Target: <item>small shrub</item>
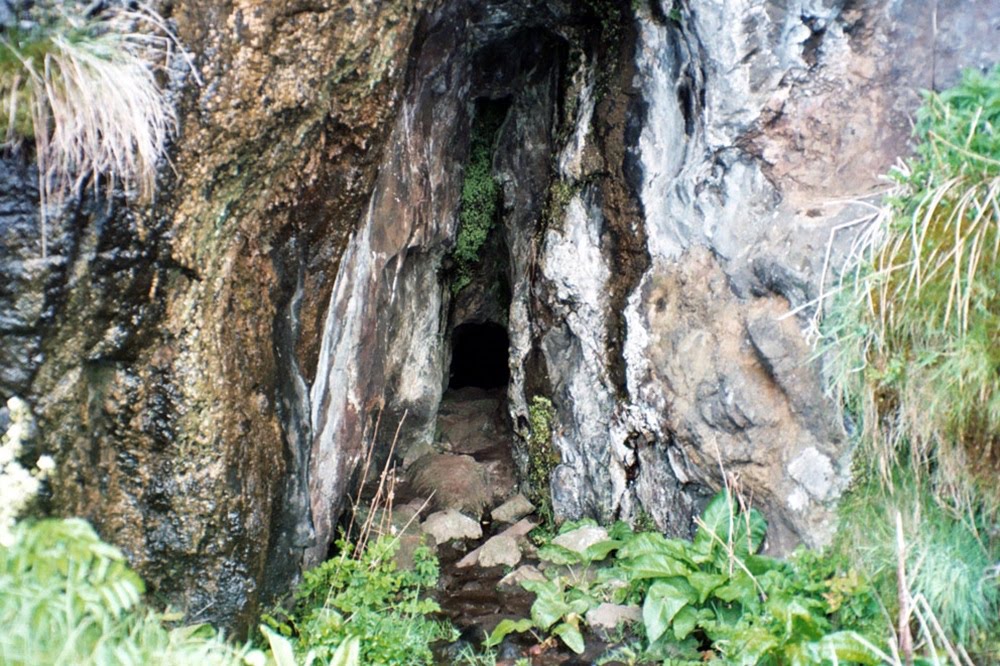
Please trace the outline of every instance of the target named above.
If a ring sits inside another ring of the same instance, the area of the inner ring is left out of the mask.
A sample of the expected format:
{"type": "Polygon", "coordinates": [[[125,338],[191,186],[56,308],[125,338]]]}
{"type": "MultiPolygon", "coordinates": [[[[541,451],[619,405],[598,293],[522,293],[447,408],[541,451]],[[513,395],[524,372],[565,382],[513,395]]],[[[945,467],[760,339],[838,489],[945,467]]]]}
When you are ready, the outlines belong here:
{"type": "MultiPolygon", "coordinates": [[[[693,541],[666,538],[657,532],[634,532],[624,523],[615,523],[608,538],[579,554],[551,544],[539,549],[539,556],[557,565],[587,566],[603,562],[594,576],[565,576],[558,567],[549,567],[550,580],[525,582],[523,586],[537,595],[528,619],[502,621],[487,640],[487,646],[497,645],[507,633],[529,631],[554,634],[578,654],[584,650],[583,632],[586,612],[602,603],[641,602],[644,645],[639,654],[629,645],[630,659],[662,661],[673,664],[703,664],[707,654],[726,664],[881,664],[884,656],[865,637],[838,624],[837,608],[833,608],[830,593],[838,579],[821,565],[820,558],[803,555],[794,563],[759,555],[767,525],[756,510],[742,510],[727,490],[717,495],[705,508],[693,541]]],[[[852,589],[850,594],[862,594],[861,588],[852,589]]]]}
{"type": "Polygon", "coordinates": [[[453,629],[447,624],[429,617],[440,610],[436,602],[424,596],[436,584],[438,573],[437,561],[426,547],[416,550],[413,571],[399,571],[393,558],[399,543],[387,535],[370,542],[356,558],[345,556],[354,548],[342,539],[338,544],[344,555],[336,557],[305,573],[303,581],[296,592],[294,609],[286,615],[282,612],[264,617],[264,621],[281,635],[292,639],[296,652],[302,655],[311,654],[325,663],[332,659],[345,641],[358,641],[361,664],[432,664],[430,644],[436,641],[453,638],[453,629]]]}

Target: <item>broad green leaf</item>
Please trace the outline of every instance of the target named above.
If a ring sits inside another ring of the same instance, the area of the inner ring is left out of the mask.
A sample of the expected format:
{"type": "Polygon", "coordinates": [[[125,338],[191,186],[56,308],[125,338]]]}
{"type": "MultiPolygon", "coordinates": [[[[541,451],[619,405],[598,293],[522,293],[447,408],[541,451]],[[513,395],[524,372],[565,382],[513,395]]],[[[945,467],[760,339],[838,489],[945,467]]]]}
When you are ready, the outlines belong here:
{"type": "Polygon", "coordinates": [[[654,642],[666,631],[676,614],[685,606],[697,600],[697,593],[681,576],[654,582],[647,593],[643,608],[643,618],[649,642],[654,642]]]}
{"type": "Polygon", "coordinates": [[[672,625],[675,639],[679,641],[685,639],[695,628],[699,619],[699,613],[692,605],[686,605],[679,610],[673,619],[672,625]]]}
{"type": "Polygon", "coordinates": [[[727,583],[717,588],[713,592],[713,596],[727,602],[735,602],[746,603],[756,600],[756,589],[751,578],[741,571],[736,571],[727,583]]]}
{"type": "Polygon", "coordinates": [[[614,540],[625,541],[631,539],[634,533],[630,525],[626,522],[619,520],[614,523],[608,530],[610,538],[614,540]]]}
{"type": "Polygon", "coordinates": [[[267,638],[276,666],[297,666],[292,645],[288,640],[275,632],[265,625],[260,625],[260,631],[267,638]]]}
{"type": "Polygon", "coordinates": [[[527,618],[518,620],[504,619],[498,624],[485,642],[486,647],[493,647],[497,645],[510,633],[521,633],[530,629],[534,626],[532,621],[527,618]]]}
{"type": "Polygon", "coordinates": [[[700,554],[709,555],[718,547],[718,542],[713,535],[724,543],[728,542],[730,531],[730,523],[736,519],[733,512],[733,504],[729,491],[724,489],[718,493],[710,500],[701,516],[701,523],[698,527],[693,542],[694,549],[700,554]]]}
{"type": "Polygon", "coordinates": [[[565,602],[563,591],[550,581],[527,581],[522,585],[526,589],[536,593],[536,598],[531,608],[531,617],[537,627],[546,631],[555,623],[573,610],[571,606],[565,602]]]}
{"type": "Polygon", "coordinates": [[[593,544],[585,549],[582,554],[583,560],[590,562],[604,560],[610,553],[621,547],[622,542],[615,540],[606,540],[593,544]]]}
{"type": "Polygon", "coordinates": [[[691,571],[690,567],[668,555],[661,553],[651,553],[636,557],[621,564],[622,568],[628,572],[633,580],[654,578],[687,577],[691,571]]]}
{"type": "Polygon", "coordinates": [[[882,654],[855,632],[849,631],[841,631],[824,636],[818,643],[820,657],[831,658],[835,655],[837,660],[846,661],[872,666],[876,666],[887,660],[887,655],[882,654]]]}
{"type": "Polygon", "coordinates": [[[767,601],[767,610],[783,625],[786,637],[813,639],[819,638],[828,623],[824,616],[825,607],[823,603],[806,597],[781,595],[776,594],[769,597],[767,601]]]}
{"type": "Polygon", "coordinates": [[[729,580],[728,576],[720,574],[715,574],[699,571],[695,571],[687,576],[687,580],[698,593],[698,604],[704,604],[706,600],[714,590],[725,583],[729,580]]]}
{"type": "Polygon", "coordinates": [[[745,558],[758,552],[763,544],[766,535],[767,527],[766,521],[761,513],[755,509],[751,509],[746,513],[737,512],[734,516],[733,549],[737,557],[745,558]]]}
{"type": "Polygon", "coordinates": [[[685,562],[693,566],[694,562],[691,558],[691,544],[678,539],[669,539],[658,533],[647,532],[637,534],[629,539],[619,548],[617,555],[618,560],[626,560],[649,554],[660,554],[669,556],[679,561],[685,562]]]}
{"type": "Polygon", "coordinates": [[[779,640],[763,627],[756,626],[744,628],[729,641],[725,649],[726,656],[730,658],[732,663],[742,666],[756,666],[762,659],[780,646],[779,640]]]}
{"type": "Polygon", "coordinates": [[[568,622],[562,622],[553,629],[552,633],[560,637],[565,644],[577,654],[582,654],[585,648],[583,637],[578,627],[568,622]]]}
{"type": "Polygon", "coordinates": [[[329,666],[360,666],[360,638],[357,636],[350,636],[341,642],[331,659],[329,666]]]}
{"type": "Polygon", "coordinates": [[[556,544],[548,543],[538,549],[537,557],[541,560],[546,561],[558,565],[571,565],[581,563],[584,559],[581,554],[556,544]]]}

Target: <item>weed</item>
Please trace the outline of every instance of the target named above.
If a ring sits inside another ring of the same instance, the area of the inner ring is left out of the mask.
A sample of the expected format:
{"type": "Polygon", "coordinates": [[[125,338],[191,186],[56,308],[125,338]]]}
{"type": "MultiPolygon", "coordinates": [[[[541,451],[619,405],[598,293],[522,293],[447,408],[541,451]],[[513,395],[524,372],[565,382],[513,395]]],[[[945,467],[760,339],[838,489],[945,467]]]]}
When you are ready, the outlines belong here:
{"type": "MultiPolygon", "coordinates": [[[[975,652],[988,652],[1000,647],[995,619],[1000,615],[1000,586],[992,573],[995,563],[1000,560],[1000,548],[990,538],[989,522],[980,515],[956,515],[932,499],[918,483],[914,475],[897,471],[891,494],[876,480],[858,483],[844,500],[835,551],[842,560],[850,561],[890,615],[898,615],[897,571],[894,565],[897,535],[893,517],[898,511],[902,518],[903,536],[907,544],[905,560],[909,592],[925,599],[950,639],[967,645],[975,652]]],[[[839,596],[849,613],[853,599],[834,588],[830,592],[839,596]]]]}
{"type": "MultiPolygon", "coordinates": [[[[437,561],[427,548],[419,548],[414,555],[414,569],[409,571],[398,570],[394,558],[398,543],[393,537],[383,536],[369,543],[356,557],[336,557],[305,573],[303,581],[295,593],[295,607],[289,614],[275,613],[264,617],[265,623],[284,637],[294,637],[295,650],[302,654],[311,653],[323,661],[330,660],[345,641],[357,639],[360,645],[361,663],[384,664],[408,664],[433,663],[429,644],[435,641],[454,638],[451,626],[432,619],[430,615],[440,610],[436,602],[422,595],[436,584],[438,573],[437,561]]],[[[350,552],[354,546],[342,540],[338,545],[342,552],[350,552]]]]}
{"type": "Polygon", "coordinates": [[[706,652],[719,656],[726,663],[751,664],[829,664],[844,663],[881,664],[885,655],[861,634],[834,626],[835,612],[823,593],[832,588],[826,578],[807,567],[820,560],[802,559],[798,565],[759,555],[767,526],[759,512],[742,509],[727,488],[710,501],[699,521],[693,541],[669,539],[658,533],[634,532],[621,521],[610,528],[608,540],[593,544],[580,554],[551,544],[539,549],[539,556],[556,565],[589,566],[603,562],[594,576],[567,576],[560,572],[574,570],[550,566],[548,581],[526,581],[523,586],[537,595],[529,618],[500,622],[486,644],[497,645],[507,633],[529,631],[553,634],[578,653],[583,651],[582,629],[587,611],[602,603],[641,602],[645,646],[630,646],[623,652],[631,662],[649,659],[671,663],[701,663],[706,652]]]}
{"type": "Polygon", "coordinates": [[[918,115],[916,156],[891,173],[895,187],[858,246],[843,275],[839,294],[824,324],[836,371],[836,387],[863,424],[862,441],[885,479],[892,470],[913,468],[930,481],[929,488],[956,506],[971,510],[984,501],[994,511],[1000,503],[995,477],[1000,468],[1000,278],[1000,74],[1000,67],[987,74],[967,71],[958,87],[939,94],[929,93],[918,115]]]}

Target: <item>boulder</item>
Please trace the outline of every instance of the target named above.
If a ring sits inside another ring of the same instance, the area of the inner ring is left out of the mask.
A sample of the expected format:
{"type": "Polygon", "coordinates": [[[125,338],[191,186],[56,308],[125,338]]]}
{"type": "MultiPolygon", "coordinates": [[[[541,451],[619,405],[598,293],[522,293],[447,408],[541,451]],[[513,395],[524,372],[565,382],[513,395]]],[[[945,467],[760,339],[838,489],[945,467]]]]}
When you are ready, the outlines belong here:
{"type": "Polygon", "coordinates": [[[431,514],[421,526],[421,530],[433,537],[436,543],[440,544],[459,539],[478,539],[482,537],[482,529],[479,522],[454,510],[446,510],[431,514]]]}
{"type": "Polygon", "coordinates": [[[582,553],[589,547],[594,544],[607,540],[609,537],[607,531],[603,528],[595,526],[584,526],[559,535],[553,539],[552,543],[577,553],[582,553]]]}
{"type": "Polygon", "coordinates": [[[490,538],[483,546],[479,552],[478,561],[481,566],[487,568],[500,565],[515,566],[520,562],[522,555],[516,538],[502,534],[490,538]]]}
{"type": "Polygon", "coordinates": [[[534,506],[529,500],[519,493],[492,511],[491,516],[494,521],[504,523],[514,523],[535,510],[534,506]]]}

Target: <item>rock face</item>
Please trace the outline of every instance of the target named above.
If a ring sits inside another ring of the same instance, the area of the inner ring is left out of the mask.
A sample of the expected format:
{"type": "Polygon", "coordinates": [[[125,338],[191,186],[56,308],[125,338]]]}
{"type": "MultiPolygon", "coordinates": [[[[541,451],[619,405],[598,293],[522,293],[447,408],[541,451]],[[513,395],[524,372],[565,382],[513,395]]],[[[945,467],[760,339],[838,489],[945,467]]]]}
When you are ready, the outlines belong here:
{"type": "Polygon", "coordinates": [[[996,3],[699,0],[643,3],[518,0],[425,2],[180,0],[169,4],[181,41],[191,46],[204,86],[176,71],[172,82],[184,120],[155,204],[145,208],[83,201],[50,224],[50,256],[38,255],[34,175],[22,157],[5,157],[0,169],[0,397],[21,394],[33,404],[42,434],[36,448],[55,454],[61,469],[49,502],[53,512],[83,514],[127,553],[157,593],[188,609],[193,618],[245,627],[261,601],[286,587],[301,566],[325,558],[358,463],[370,442],[384,460],[399,427],[399,452],[434,441],[438,407],[448,383],[452,331],[462,323],[505,325],[510,342],[507,405],[522,482],[528,484],[538,455],[529,436],[532,399],[544,395],[554,404],[548,443],[558,458],[548,488],[557,517],[627,518],[646,512],[673,535],[689,532],[691,515],[728,474],[770,518],[772,550],[824,542],[837,496],[848,480],[850,452],[808,344],[816,298],[866,207],[845,202],[873,194],[878,175],[904,152],[919,88],[946,86],[965,65],[984,66],[1000,59],[996,3]],[[452,293],[455,242],[471,133],[485,100],[504,109],[490,159],[501,196],[486,274],[507,276],[496,303],[452,293]]]}

